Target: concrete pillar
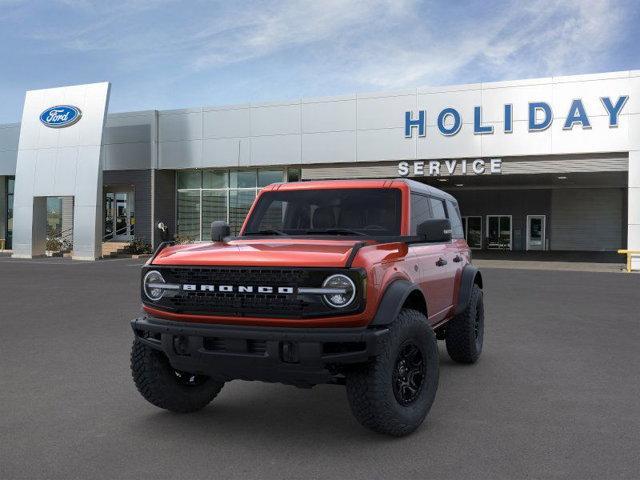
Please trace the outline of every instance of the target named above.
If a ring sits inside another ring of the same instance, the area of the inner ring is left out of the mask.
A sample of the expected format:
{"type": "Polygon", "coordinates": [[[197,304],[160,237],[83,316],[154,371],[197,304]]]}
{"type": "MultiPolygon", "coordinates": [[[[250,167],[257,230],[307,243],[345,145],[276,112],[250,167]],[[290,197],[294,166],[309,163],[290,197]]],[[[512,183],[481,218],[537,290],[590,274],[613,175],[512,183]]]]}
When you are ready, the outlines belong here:
{"type": "MultiPolygon", "coordinates": [[[[640,251],[640,150],[629,151],[628,189],[628,241],[627,248],[630,250],[636,250],[640,251]]],[[[640,271],[640,254],[633,254],[631,261],[631,266],[632,270],[640,271]]]]}

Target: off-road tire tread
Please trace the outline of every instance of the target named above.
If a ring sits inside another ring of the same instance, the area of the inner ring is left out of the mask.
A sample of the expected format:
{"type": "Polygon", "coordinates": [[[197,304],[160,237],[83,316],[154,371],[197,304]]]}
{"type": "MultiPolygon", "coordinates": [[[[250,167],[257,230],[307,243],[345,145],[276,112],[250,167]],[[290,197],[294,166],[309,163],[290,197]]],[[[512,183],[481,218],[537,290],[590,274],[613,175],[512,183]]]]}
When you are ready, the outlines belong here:
{"type": "Polygon", "coordinates": [[[425,316],[418,311],[411,309],[402,309],[396,320],[391,324],[390,331],[384,341],[381,354],[366,365],[357,367],[348,373],[346,377],[347,393],[352,413],[361,425],[376,432],[396,436],[403,436],[411,433],[419,427],[428,413],[435,398],[439,376],[437,341],[434,333],[425,316]],[[395,364],[396,350],[404,340],[407,330],[418,328],[424,335],[428,344],[426,347],[434,361],[428,363],[426,372],[428,385],[423,386],[430,391],[423,392],[421,408],[416,405],[417,414],[404,421],[397,415],[398,409],[409,408],[398,405],[393,393],[390,380],[391,372],[395,364]]]}
{"type": "Polygon", "coordinates": [[[133,343],[131,354],[131,369],[134,382],[141,395],[152,404],[160,408],[179,413],[190,413],[200,410],[208,405],[219,394],[225,382],[217,382],[211,379],[198,386],[187,386],[179,385],[173,378],[172,369],[167,358],[163,353],[144,344],[136,339],[133,343]]]}
{"type": "Polygon", "coordinates": [[[481,311],[481,321],[484,322],[483,291],[477,284],[473,285],[468,305],[464,311],[459,314],[446,325],[446,332],[445,339],[447,351],[451,359],[459,363],[471,364],[476,362],[481,354],[482,345],[479,350],[476,346],[474,328],[476,312],[480,307],[481,311]]]}

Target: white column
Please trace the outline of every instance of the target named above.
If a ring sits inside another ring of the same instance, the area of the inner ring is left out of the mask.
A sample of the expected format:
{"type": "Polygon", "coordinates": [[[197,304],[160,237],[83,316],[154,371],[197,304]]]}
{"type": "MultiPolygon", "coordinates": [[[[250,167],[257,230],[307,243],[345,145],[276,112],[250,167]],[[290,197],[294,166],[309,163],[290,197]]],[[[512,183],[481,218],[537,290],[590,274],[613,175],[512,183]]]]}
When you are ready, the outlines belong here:
{"type": "MultiPolygon", "coordinates": [[[[636,250],[640,251],[640,150],[629,151],[628,189],[628,237],[627,248],[630,250],[636,250]]],[[[632,270],[640,271],[640,254],[633,254],[631,261],[631,266],[632,270]]]]}

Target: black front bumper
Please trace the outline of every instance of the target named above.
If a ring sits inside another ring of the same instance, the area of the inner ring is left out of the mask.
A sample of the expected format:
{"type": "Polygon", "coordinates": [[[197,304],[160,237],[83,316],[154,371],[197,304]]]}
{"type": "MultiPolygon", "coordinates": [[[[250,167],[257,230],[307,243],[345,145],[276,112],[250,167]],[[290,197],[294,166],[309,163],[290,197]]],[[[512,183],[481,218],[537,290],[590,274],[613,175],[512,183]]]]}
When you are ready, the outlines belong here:
{"type": "Polygon", "coordinates": [[[388,328],[299,328],[236,326],[213,324],[197,324],[167,321],[148,316],[144,316],[130,321],[137,339],[150,347],[164,352],[173,368],[187,372],[207,375],[223,381],[237,379],[276,382],[305,386],[339,381],[344,366],[365,362],[379,354],[382,342],[388,333],[388,328]]]}

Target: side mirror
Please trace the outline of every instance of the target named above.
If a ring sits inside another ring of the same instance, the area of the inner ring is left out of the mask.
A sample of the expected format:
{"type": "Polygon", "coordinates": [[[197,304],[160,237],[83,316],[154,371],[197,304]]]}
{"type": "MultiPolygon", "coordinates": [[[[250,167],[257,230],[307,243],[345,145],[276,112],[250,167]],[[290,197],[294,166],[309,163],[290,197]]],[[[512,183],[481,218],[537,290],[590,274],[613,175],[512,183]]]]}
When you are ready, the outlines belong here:
{"type": "Polygon", "coordinates": [[[426,242],[440,243],[451,241],[452,237],[451,223],[449,219],[428,219],[417,226],[417,235],[426,242]]]}
{"type": "Polygon", "coordinates": [[[230,226],[224,221],[214,221],[211,225],[211,238],[213,242],[222,242],[224,238],[230,235],[230,226]]]}

